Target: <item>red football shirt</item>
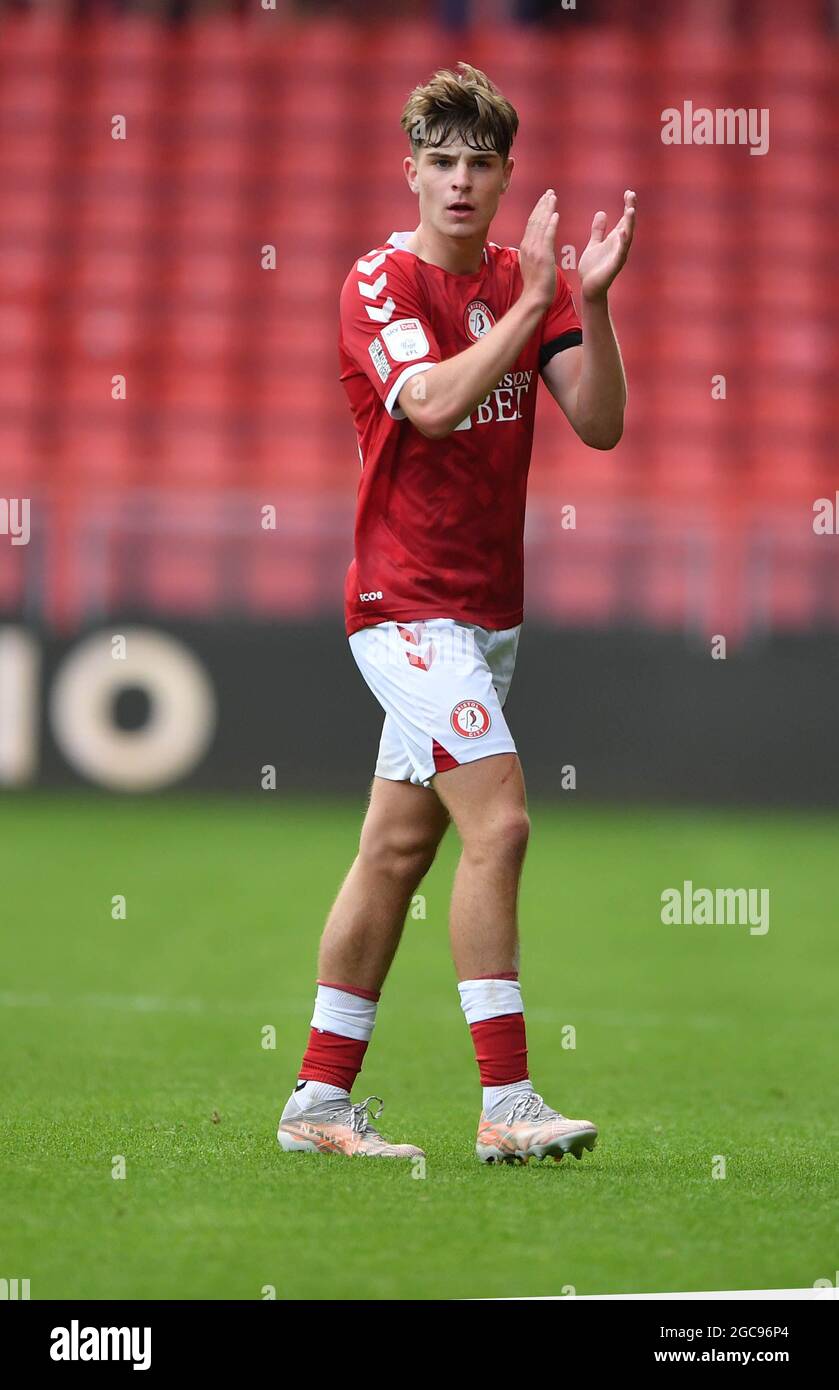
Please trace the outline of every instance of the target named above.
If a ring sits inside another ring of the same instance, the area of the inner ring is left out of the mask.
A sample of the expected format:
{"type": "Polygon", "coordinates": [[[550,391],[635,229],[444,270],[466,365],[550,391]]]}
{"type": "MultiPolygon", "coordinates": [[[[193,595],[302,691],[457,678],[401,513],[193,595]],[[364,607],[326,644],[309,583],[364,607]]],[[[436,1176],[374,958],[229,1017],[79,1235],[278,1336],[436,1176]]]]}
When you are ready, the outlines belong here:
{"type": "Polygon", "coordinates": [[[355,527],[355,553],[344,583],[346,634],[382,621],[450,617],[491,629],[507,629],[523,621],[523,530],[539,371],[555,352],[582,341],[581,325],[567,281],[558,267],[555,300],[513,364],[477,408],[446,437],[432,441],[415,428],[396,403],[403,385],[414,375],[465,350],[500,319],[522,293],[517,249],[485,243],[480,269],[474,274],[454,274],[421,259],[403,245],[411,234],[403,231],[360,259],[347,276],[340,295],[339,370],[356,427],[361,468],[355,527]]]}

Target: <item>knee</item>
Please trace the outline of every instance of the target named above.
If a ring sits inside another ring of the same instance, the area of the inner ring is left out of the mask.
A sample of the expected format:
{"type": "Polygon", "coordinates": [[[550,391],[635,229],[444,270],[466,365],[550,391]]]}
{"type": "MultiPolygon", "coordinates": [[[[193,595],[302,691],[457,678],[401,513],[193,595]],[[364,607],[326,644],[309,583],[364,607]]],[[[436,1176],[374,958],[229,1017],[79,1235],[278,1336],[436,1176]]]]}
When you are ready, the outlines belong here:
{"type": "Polygon", "coordinates": [[[359,855],[365,865],[376,872],[401,882],[408,886],[414,886],[425,876],[434,860],[439,841],[411,829],[385,825],[365,827],[361,837],[359,855]]]}
{"type": "Polygon", "coordinates": [[[524,807],[509,806],[494,811],[490,810],[475,826],[467,828],[463,836],[464,851],[473,859],[509,862],[520,865],[524,859],[530,835],[530,819],[524,807]]]}

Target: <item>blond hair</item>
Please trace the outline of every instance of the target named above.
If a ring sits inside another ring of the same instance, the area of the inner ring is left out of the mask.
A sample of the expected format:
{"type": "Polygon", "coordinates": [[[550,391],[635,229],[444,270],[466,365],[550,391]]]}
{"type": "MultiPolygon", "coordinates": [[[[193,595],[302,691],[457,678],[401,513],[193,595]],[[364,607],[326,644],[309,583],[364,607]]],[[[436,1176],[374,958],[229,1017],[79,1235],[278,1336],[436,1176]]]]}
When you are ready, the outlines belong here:
{"type": "Polygon", "coordinates": [[[506,161],[518,128],[518,116],[514,108],[484,73],[468,63],[458,62],[456,72],[446,69],[437,70],[427,83],[413,89],[402,112],[401,124],[409,138],[415,159],[422,147],[435,147],[447,143],[454,133],[474,148],[493,149],[506,161]]]}

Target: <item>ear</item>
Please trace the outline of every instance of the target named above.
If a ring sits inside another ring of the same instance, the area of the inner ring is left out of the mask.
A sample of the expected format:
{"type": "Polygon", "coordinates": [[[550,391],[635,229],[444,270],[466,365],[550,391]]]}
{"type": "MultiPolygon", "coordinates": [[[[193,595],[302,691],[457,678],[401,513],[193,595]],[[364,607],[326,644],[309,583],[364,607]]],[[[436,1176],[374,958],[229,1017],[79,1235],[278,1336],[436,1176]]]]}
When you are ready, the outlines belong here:
{"type": "Polygon", "coordinates": [[[418,168],[415,160],[411,154],[403,159],[403,170],[412,193],[418,194],[419,190],[418,179],[418,168]]]}
{"type": "Polygon", "coordinates": [[[501,191],[504,194],[507,190],[511,180],[515,164],[515,158],[509,157],[504,166],[504,173],[501,191]]]}

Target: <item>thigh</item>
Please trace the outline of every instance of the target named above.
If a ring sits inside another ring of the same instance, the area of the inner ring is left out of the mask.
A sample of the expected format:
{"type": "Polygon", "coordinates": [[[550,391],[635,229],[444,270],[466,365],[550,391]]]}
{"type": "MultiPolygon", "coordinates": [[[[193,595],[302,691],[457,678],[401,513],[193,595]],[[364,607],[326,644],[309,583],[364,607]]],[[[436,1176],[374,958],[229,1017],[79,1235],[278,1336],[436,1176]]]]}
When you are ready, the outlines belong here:
{"type": "Polygon", "coordinates": [[[362,846],[386,844],[406,851],[417,850],[435,851],[450,824],[449,812],[431,789],[406,781],[392,781],[376,775],[372,780],[369,802],[361,834],[362,846]]]}
{"type": "Polygon", "coordinates": [[[517,820],[527,814],[526,790],[520,761],[516,753],[502,753],[437,774],[434,781],[434,789],[463,838],[465,833],[501,816],[517,820]]]}

